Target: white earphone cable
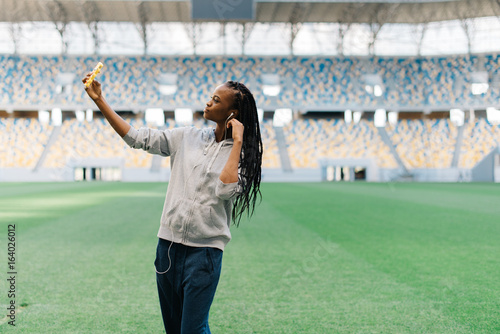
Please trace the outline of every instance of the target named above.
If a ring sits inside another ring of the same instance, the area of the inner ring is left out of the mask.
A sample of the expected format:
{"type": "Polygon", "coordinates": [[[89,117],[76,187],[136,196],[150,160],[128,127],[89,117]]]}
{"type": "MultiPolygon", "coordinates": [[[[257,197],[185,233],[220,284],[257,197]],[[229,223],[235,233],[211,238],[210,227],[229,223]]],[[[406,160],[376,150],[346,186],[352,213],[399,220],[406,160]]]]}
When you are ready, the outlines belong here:
{"type": "Polygon", "coordinates": [[[235,113],[231,113],[231,115],[226,119],[225,123],[225,127],[224,140],[225,142],[227,135],[227,124],[229,120],[234,114],[235,113]]]}
{"type": "Polygon", "coordinates": [[[157,274],[164,274],[168,272],[171,267],[172,262],[171,259],[170,254],[170,250],[172,246],[173,242],[173,240],[172,240],[168,249],[167,254],[169,261],[169,265],[166,271],[160,272],[156,269],[156,265],[155,268],[155,270],[157,274]]]}

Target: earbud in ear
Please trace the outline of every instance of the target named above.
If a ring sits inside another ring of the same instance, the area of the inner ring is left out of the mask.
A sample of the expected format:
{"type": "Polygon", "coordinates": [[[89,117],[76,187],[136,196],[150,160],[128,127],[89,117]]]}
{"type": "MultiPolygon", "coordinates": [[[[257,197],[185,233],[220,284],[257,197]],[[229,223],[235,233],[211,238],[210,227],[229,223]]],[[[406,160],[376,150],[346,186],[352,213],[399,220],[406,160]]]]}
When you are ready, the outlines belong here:
{"type": "Polygon", "coordinates": [[[235,113],[231,113],[227,119],[226,121],[228,121],[234,114],[235,113]]]}

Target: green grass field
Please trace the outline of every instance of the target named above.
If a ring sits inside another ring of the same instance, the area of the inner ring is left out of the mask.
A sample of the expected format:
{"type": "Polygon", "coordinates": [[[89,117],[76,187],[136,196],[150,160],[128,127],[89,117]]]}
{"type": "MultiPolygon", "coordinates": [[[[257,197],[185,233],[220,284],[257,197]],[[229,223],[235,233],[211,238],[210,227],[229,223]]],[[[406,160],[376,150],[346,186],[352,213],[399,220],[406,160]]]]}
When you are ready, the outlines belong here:
{"type": "MultiPolygon", "coordinates": [[[[232,227],[233,238],[224,254],[222,275],[211,312],[210,325],[214,333],[500,333],[500,186],[493,184],[355,184],[262,184],[264,198],[251,221],[243,221],[239,228],[232,227]]],[[[64,183],[16,184],[2,183],[0,187],[0,306],[7,314],[7,224],[16,224],[16,306],[20,307],[15,328],[6,323],[9,319],[0,314],[0,332],[35,333],[161,333],[163,329],[158,302],[153,264],[157,239],[156,235],[167,184],[143,183],[64,183]]]]}

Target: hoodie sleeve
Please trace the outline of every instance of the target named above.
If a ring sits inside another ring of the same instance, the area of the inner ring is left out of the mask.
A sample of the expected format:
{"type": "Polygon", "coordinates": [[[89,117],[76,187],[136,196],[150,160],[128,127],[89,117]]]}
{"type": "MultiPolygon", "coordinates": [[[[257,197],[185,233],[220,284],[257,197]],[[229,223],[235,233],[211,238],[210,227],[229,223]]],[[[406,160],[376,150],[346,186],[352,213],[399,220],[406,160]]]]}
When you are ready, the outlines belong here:
{"type": "Polygon", "coordinates": [[[131,127],[128,133],[122,139],[131,147],[137,149],[142,149],[148,152],[148,153],[160,155],[166,157],[172,155],[178,148],[183,138],[184,128],[179,128],[160,130],[142,127],[138,130],[132,127],[131,127]]]}
{"type": "Polygon", "coordinates": [[[217,183],[215,191],[216,196],[221,199],[224,200],[228,200],[233,198],[236,196],[240,195],[242,192],[242,188],[239,182],[229,183],[223,183],[218,177],[217,179],[217,183]]]}

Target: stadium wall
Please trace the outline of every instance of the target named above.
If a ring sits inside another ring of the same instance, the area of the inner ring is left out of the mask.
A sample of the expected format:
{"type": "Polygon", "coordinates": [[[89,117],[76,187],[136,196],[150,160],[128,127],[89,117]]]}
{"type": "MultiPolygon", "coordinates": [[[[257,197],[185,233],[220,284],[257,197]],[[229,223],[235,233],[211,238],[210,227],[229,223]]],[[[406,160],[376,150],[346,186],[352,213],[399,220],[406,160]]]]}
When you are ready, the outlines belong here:
{"type": "Polygon", "coordinates": [[[496,148],[483,158],[471,171],[471,180],[477,182],[500,182],[500,147],[496,147],[496,148]]]}
{"type": "MultiPolygon", "coordinates": [[[[471,170],[454,168],[436,169],[416,169],[412,171],[412,178],[401,179],[401,171],[398,169],[392,169],[380,168],[376,176],[375,174],[372,179],[366,180],[366,182],[389,182],[404,181],[427,182],[500,182],[500,167],[490,172],[488,178],[473,179],[471,170]]],[[[74,181],[74,171],[68,168],[66,169],[42,168],[36,171],[20,168],[0,168],[0,182],[70,182],[74,181]]],[[[275,169],[262,169],[262,182],[320,182],[325,181],[321,168],[312,168],[296,169],[291,172],[286,172],[279,168],[275,169]]],[[[153,172],[147,169],[139,168],[125,168],[121,170],[121,177],[119,181],[128,182],[168,182],[170,177],[170,169],[163,168],[158,172],[153,172]]]]}

